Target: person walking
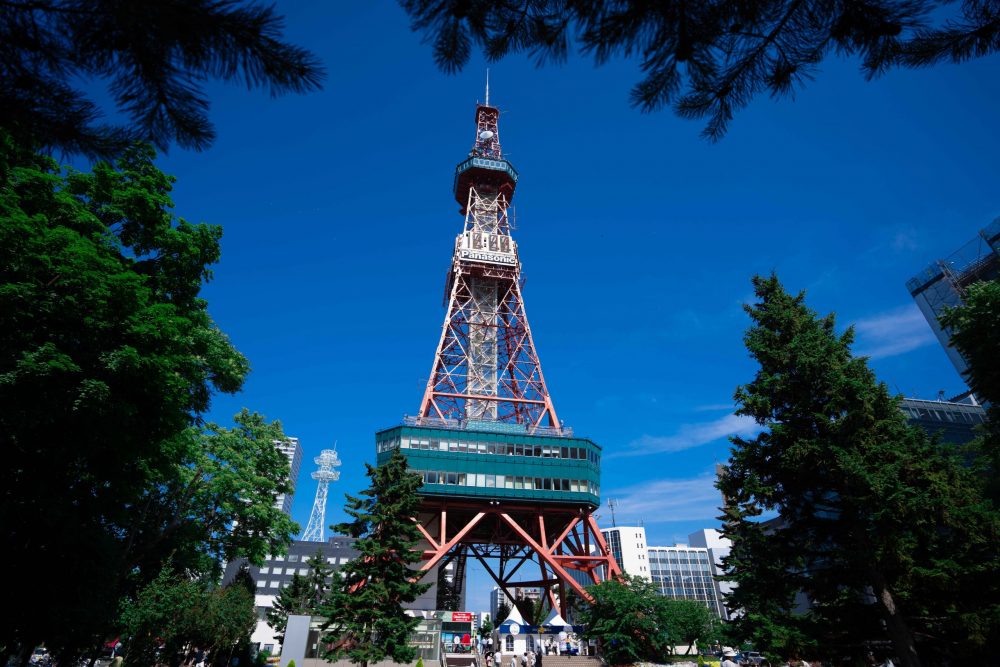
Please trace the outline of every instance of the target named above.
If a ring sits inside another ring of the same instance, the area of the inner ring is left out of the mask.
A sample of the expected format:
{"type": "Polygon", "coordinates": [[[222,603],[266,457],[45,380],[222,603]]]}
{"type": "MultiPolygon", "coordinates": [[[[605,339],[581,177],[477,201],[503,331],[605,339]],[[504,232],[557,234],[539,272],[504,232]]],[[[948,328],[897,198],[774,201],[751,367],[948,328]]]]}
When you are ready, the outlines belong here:
{"type": "Polygon", "coordinates": [[[719,667],[739,667],[737,663],[732,659],[736,657],[736,653],[731,649],[723,652],[723,659],[719,667]]]}
{"type": "Polygon", "coordinates": [[[543,652],[541,651],[536,655],[535,666],[533,667],[543,667],[543,652]]]}

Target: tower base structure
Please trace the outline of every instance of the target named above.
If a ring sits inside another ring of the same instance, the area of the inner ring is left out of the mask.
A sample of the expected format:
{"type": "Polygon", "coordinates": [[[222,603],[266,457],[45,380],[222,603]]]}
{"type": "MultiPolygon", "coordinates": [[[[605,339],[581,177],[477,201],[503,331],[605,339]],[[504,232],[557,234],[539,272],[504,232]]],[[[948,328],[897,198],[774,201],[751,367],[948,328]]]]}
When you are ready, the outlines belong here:
{"type": "Polygon", "coordinates": [[[571,591],[584,600],[592,599],[584,587],[622,574],[592,514],[599,505],[599,471],[600,447],[588,439],[571,437],[570,433],[498,423],[477,422],[471,425],[438,421],[429,426],[412,419],[408,424],[381,431],[376,437],[379,460],[390,457],[393,449],[401,448],[410,466],[423,479],[421,511],[413,519],[422,535],[422,576],[454,563],[460,580],[467,560],[479,561],[494,581],[512,600],[518,597],[512,590],[521,587],[542,588],[552,608],[566,614],[571,591]]]}

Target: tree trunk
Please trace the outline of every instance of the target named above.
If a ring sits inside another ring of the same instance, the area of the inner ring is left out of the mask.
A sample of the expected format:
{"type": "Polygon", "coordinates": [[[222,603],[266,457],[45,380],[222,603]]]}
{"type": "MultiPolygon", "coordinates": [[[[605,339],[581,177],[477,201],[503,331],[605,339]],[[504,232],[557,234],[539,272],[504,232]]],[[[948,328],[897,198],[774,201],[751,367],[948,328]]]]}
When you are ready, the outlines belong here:
{"type": "Polygon", "coordinates": [[[913,635],[906,622],[896,607],[893,596],[885,579],[880,572],[873,568],[869,572],[869,576],[879,611],[886,624],[887,631],[902,667],[923,667],[918,653],[913,635]]]}

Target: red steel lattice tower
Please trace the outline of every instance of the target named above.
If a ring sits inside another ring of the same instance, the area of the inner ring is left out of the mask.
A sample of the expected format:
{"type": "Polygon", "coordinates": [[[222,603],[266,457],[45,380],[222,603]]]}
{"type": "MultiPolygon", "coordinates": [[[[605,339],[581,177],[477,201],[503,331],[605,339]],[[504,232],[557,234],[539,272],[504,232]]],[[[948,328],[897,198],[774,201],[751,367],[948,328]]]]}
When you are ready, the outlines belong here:
{"type": "Polygon", "coordinates": [[[463,231],[456,239],[454,256],[446,288],[448,308],[433,366],[418,415],[425,418],[482,420],[561,428],[546,385],[527,319],[521,289],[522,283],[516,243],[512,237],[508,210],[517,182],[517,172],[502,155],[498,125],[499,110],[487,104],[477,106],[475,142],[468,158],[456,168],[455,195],[466,217],[463,231]]]}
{"type": "Polygon", "coordinates": [[[591,512],[599,507],[600,447],[589,439],[577,437],[560,422],[547,389],[523,302],[520,260],[508,212],[519,174],[503,156],[499,136],[499,109],[490,105],[488,87],[485,102],[476,106],[476,135],[469,156],[456,167],[454,191],[464,215],[464,226],[456,238],[446,286],[447,309],[432,368],[417,415],[376,435],[379,463],[383,463],[397,447],[406,455],[411,468],[423,476],[422,507],[415,520],[423,536],[423,574],[453,562],[460,582],[469,556],[481,562],[494,581],[513,599],[512,588],[531,586],[545,589],[552,607],[566,611],[567,589],[589,600],[585,585],[621,575],[591,512]],[[538,568],[539,578],[528,581],[513,579],[528,563],[538,568]]]}

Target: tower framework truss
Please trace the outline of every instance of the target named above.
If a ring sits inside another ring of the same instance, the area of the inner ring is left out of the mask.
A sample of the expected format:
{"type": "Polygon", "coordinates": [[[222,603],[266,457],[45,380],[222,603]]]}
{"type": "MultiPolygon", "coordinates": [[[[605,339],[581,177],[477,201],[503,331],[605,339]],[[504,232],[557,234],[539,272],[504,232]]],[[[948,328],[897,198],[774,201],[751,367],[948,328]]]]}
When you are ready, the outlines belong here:
{"type": "Polygon", "coordinates": [[[431,372],[418,413],[425,420],[498,422],[560,430],[561,426],[547,389],[525,309],[522,293],[521,268],[508,211],[518,174],[502,156],[498,133],[498,109],[480,105],[477,110],[477,135],[470,157],[458,167],[455,184],[457,200],[464,205],[465,228],[456,238],[452,263],[446,286],[448,305],[431,372]]]}
{"type": "Polygon", "coordinates": [[[342,464],[335,449],[327,449],[321,451],[320,455],[314,458],[314,463],[320,467],[311,474],[312,479],[317,480],[317,490],[309,520],[302,536],[302,541],[310,541],[321,542],[325,541],[325,511],[327,503],[328,489],[330,482],[339,480],[340,472],[334,469],[342,464]]]}
{"type": "Polygon", "coordinates": [[[379,465],[386,462],[396,448],[403,450],[410,467],[423,478],[421,509],[413,519],[422,535],[420,576],[428,576],[453,563],[460,571],[470,558],[480,562],[499,587],[513,599],[512,589],[528,586],[544,588],[550,605],[566,613],[571,591],[584,600],[591,600],[585,586],[622,575],[591,513],[600,506],[599,488],[601,448],[589,439],[576,437],[558,418],[544,378],[525,309],[520,258],[514,237],[511,205],[519,174],[502,153],[499,138],[499,110],[488,103],[476,107],[476,134],[471,152],[455,169],[454,192],[465,221],[456,238],[446,285],[446,314],[419,412],[398,426],[376,433],[379,465]]]}

